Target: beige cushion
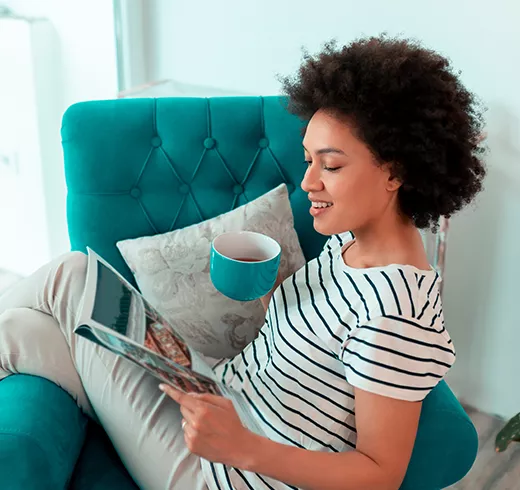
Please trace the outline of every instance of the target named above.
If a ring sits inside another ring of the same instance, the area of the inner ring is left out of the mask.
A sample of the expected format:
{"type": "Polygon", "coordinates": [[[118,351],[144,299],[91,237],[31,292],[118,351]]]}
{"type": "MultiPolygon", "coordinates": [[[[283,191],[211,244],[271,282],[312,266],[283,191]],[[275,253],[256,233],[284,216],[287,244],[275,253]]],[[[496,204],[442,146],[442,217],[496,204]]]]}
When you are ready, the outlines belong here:
{"type": "Polygon", "coordinates": [[[121,241],[116,244],[131,270],[144,297],[175,326],[188,344],[205,355],[217,358],[234,356],[256,337],[265,317],[263,308],[259,300],[250,302],[238,302],[225,297],[214,288],[209,276],[209,260],[211,239],[224,232],[243,230],[261,232],[278,241],[282,248],[280,271],[283,280],[305,265],[305,259],[296,234],[286,184],[282,185],[264,195],[230,212],[192,226],[159,235],[121,241]]]}

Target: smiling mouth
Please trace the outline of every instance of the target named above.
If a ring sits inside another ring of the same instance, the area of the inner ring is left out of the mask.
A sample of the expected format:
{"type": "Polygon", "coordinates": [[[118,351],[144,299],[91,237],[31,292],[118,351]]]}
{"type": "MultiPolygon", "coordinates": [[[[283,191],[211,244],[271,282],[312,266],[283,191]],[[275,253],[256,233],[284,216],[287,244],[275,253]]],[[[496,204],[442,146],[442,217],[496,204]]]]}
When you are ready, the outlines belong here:
{"type": "Polygon", "coordinates": [[[316,209],[324,208],[332,207],[333,203],[319,202],[312,202],[312,208],[318,208],[316,209]]]}

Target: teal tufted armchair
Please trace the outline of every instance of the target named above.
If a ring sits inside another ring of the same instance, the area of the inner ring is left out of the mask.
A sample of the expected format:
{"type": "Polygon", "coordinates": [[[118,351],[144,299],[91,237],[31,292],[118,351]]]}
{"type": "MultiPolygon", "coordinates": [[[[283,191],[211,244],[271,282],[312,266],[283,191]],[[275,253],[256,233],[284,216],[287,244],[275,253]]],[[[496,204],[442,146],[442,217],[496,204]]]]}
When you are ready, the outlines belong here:
{"type": "MultiPolygon", "coordinates": [[[[71,249],[84,251],[88,245],[108,260],[132,282],[133,277],[114,244],[119,240],[160,233],[190,225],[225,212],[259,196],[283,182],[287,183],[297,231],[307,260],[317,255],[326,239],[314,232],[306,196],[298,186],[305,170],[301,146],[301,122],[285,110],[284,99],[277,97],[127,99],[79,103],[69,108],[63,118],[62,134],[68,195],[68,219],[71,249]]],[[[11,410],[0,409],[0,482],[13,481],[31,465],[34,459],[43,456],[39,478],[26,479],[24,489],[56,489],[66,488],[95,490],[136,488],[103,431],[92,422],[87,422],[74,403],[59,387],[39,378],[15,374],[0,383],[0,403],[9,399],[11,410]],[[17,433],[24,443],[12,446],[17,433]]],[[[445,382],[441,382],[424,401],[414,452],[401,490],[436,490],[447,487],[462,478],[472,466],[477,452],[477,435],[472,423],[445,382]]]]}

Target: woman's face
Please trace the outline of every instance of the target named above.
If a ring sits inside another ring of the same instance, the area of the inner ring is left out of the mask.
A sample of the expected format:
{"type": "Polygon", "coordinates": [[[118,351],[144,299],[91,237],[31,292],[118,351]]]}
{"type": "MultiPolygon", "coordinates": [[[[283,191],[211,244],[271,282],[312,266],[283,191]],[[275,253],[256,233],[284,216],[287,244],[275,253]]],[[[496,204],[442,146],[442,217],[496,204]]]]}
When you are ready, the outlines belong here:
{"type": "Polygon", "coordinates": [[[314,229],[324,235],[330,235],[363,229],[373,223],[398,212],[397,197],[399,182],[391,177],[389,166],[377,164],[369,148],[357,138],[347,123],[321,110],[314,114],[307,127],[303,144],[308,167],[301,185],[302,189],[308,193],[312,205],[310,212],[314,218],[314,229]]]}

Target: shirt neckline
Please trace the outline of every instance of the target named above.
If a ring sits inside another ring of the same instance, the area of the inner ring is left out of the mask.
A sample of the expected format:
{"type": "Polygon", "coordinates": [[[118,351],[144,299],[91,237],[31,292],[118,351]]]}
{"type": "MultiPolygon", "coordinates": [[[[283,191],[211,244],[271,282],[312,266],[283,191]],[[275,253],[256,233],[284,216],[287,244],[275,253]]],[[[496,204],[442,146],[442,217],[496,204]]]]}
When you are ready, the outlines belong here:
{"type": "Polygon", "coordinates": [[[360,273],[361,272],[376,272],[394,269],[400,269],[404,268],[412,270],[417,273],[423,275],[432,274],[438,274],[434,267],[430,265],[430,269],[426,270],[417,268],[417,267],[410,264],[398,264],[394,263],[388,264],[384,266],[378,266],[363,268],[358,268],[350,266],[345,263],[343,259],[343,254],[347,248],[353,245],[355,238],[354,238],[349,241],[340,247],[340,251],[337,257],[343,269],[352,272],[360,273]]]}

